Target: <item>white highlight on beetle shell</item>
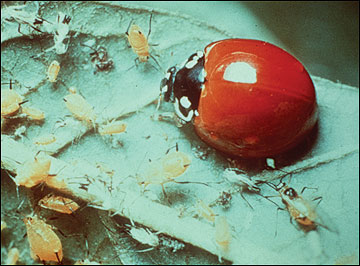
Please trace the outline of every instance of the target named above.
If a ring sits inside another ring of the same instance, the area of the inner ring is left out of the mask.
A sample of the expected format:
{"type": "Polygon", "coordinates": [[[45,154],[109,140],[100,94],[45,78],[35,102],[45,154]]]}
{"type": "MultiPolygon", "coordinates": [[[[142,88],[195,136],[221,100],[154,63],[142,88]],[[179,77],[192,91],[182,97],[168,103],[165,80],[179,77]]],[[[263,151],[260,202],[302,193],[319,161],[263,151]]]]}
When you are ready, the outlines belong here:
{"type": "Polygon", "coordinates": [[[202,83],[204,83],[206,75],[207,74],[204,68],[200,71],[198,78],[198,80],[202,83]]]}
{"type": "Polygon", "coordinates": [[[227,66],[223,76],[224,80],[241,83],[247,83],[252,84],[257,82],[257,78],[256,69],[249,64],[245,62],[234,62],[227,66]]]}
{"type": "Polygon", "coordinates": [[[191,102],[189,101],[188,97],[184,96],[182,98],[181,96],[180,103],[184,108],[189,108],[191,106],[191,102]]]}

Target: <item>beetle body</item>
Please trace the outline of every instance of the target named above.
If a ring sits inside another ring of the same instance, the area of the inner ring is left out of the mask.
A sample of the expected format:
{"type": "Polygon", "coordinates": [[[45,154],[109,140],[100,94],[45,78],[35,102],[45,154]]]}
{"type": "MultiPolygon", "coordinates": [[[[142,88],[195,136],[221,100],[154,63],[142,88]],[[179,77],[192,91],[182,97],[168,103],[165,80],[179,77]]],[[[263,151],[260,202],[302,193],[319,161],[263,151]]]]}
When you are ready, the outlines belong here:
{"type": "Polygon", "coordinates": [[[243,157],[265,157],[283,152],[293,147],[307,135],[317,122],[317,107],[314,86],[309,75],[301,63],[285,51],[269,43],[261,41],[244,39],[228,39],[209,44],[203,52],[194,53],[180,68],[173,67],[169,69],[166,77],[161,81],[161,90],[164,95],[164,100],[174,102],[175,113],[183,124],[193,122],[196,132],[203,141],[215,148],[228,154],[243,157]]]}
{"type": "Polygon", "coordinates": [[[27,216],[24,220],[27,229],[27,233],[28,239],[30,245],[31,255],[34,260],[39,259],[42,261],[50,261],[61,262],[63,257],[62,245],[60,240],[53,230],[51,226],[47,224],[37,216],[27,216]]]}

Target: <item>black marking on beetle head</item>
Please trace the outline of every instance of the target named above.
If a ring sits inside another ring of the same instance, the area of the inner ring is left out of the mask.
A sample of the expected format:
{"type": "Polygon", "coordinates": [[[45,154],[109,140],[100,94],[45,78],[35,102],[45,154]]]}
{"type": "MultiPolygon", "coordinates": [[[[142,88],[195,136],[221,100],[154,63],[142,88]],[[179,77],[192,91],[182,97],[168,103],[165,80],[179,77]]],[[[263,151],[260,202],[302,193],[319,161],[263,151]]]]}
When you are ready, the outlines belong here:
{"type": "Polygon", "coordinates": [[[204,82],[203,69],[204,71],[204,56],[202,52],[198,52],[191,55],[182,67],[179,69],[172,67],[166,72],[168,76],[161,81],[161,89],[164,96],[164,100],[173,102],[175,106],[175,113],[183,124],[190,122],[197,111],[199,103],[201,92],[204,82]],[[186,103],[190,102],[190,104],[181,104],[185,101],[186,103]]]}

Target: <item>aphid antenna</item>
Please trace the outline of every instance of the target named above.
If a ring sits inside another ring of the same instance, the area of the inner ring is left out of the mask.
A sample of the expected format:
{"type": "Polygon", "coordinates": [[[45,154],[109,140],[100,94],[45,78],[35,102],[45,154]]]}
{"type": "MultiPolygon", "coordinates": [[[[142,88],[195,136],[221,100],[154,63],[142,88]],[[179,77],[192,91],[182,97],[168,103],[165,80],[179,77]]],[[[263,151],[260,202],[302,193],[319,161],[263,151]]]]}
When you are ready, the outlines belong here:
{"type": "Polygon", "coordinates": [[[19,198],[19,186],[16,182],[16,180],[14,176],[9,173],[9,171],[4,168],[4,170],[13,181],[16,185],[16,190],[17,198],[19,198]]]}
{"type": "Polygon", "coordinates": [[[151,13],[149,21],[149,31],[147,35],[147,38],[148,40],[151,32],[151,25],[152,17],[153,13],[151,13]]]}
{"type": "Polygon", "coordinates": [[[176,148],[176,152],[178,152],[179,151],[178,144],[177,142],[175,145],[169,148],[168,149],[165,154],[168,154],[169,153],[171,149],[176,148]]]}
{"type": "Polygon", "coordinates": [[[96,52],[98,51],[94,48],[86,44],[82,43],[79,44],[82,46],[87,47],[91,49],[95,52],[96,52]]]}
{"type": "Polygon", "coordinates": [[[174,182],[180,184],[199,184],[204,185],[210,187],[208,184],[202,182],[190,181],[180,181],[172,180],[170,181],[169,182],[173,181],[171,182],[174,182]]]}
{"type": "Polygon", "coordinates": [[[130,34],[128,33],[131,26],[134,20],[133,18],[130,22],[128,27],[125,33],[127,36],[130,34]]]}

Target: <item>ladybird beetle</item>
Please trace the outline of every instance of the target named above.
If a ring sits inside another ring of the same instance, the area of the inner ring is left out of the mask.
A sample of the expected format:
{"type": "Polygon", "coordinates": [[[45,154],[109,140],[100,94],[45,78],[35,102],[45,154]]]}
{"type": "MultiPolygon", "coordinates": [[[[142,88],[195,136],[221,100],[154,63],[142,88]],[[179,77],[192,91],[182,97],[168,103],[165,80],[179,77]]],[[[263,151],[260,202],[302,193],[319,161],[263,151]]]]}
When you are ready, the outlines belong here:
{"type": "Polygon", "coordinates": [[[243,157],[265,157],[283,152],[293,147],[298,143],[309,133],[316,123],[318,115],[315,90],[312,80],[303,65],[291,55],[279,47],[263,41],[246,39],[227,39],[214,42],[208,45],[203,52],[200,51],[190,56],[181,67],[171,67],[161,82],[160,89],[165,101],[173,101],[177,118],[182,124],[193,122],[196,132],[203,141],[215,148],[228,154],[243,157]]]}

